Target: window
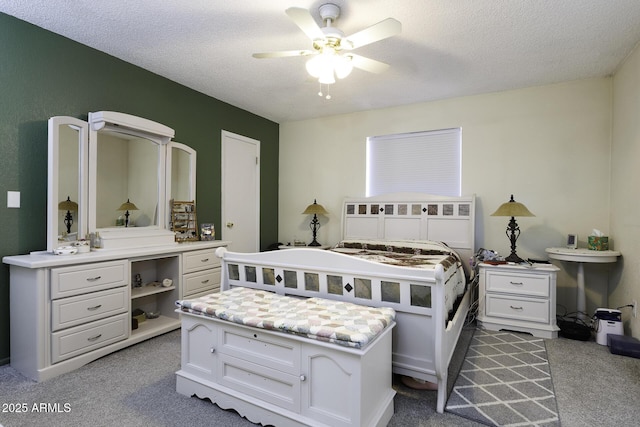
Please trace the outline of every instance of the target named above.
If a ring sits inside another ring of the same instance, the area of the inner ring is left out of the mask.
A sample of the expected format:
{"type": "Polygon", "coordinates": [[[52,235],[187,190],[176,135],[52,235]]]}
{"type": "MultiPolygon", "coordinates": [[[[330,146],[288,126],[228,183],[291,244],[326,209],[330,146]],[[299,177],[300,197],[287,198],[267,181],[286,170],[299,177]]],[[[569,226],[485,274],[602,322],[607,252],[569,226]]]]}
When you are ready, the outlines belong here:
{"type": "Polygon", "coordinates": [[[367,140],[366,179],[366,197],[395,192],[420,192],[430,194],[449,196],[461,196],[461,128],[448,129],[370,137],[367,140]]]}

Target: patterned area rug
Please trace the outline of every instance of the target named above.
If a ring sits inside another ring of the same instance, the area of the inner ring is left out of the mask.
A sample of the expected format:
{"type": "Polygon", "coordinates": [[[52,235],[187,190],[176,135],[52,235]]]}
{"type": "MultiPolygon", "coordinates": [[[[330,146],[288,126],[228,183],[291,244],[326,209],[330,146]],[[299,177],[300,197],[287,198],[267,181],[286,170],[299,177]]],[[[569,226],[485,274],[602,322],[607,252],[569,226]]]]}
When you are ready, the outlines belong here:
{"type": "Polygon", "coordinates": [[[525,334],[510,332],[498,332],[476,329],[461,369],[446,406],[446,411],[491,426],[560,426],[555,397],[544,340],[525,334]]]}

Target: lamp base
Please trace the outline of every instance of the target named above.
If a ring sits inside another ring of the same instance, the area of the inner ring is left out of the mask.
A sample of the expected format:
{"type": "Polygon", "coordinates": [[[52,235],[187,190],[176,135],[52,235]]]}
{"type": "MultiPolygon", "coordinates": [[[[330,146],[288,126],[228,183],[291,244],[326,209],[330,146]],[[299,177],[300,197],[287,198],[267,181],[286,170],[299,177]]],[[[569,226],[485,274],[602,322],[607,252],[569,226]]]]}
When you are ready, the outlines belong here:
{"type": "Polygon", "coordinates": [[[315,240],[312,241],[312,242],[307,245],[307,246],[314,247],[321,246],[321,244],[315,240]]]}
{"type": "Polygon", "coordinates": [[[509,262],[518,263],[524,263],[525,261],[516,254],[515,253],[511,253],[508,257],[505,258],[505,261],[509,262]]]}

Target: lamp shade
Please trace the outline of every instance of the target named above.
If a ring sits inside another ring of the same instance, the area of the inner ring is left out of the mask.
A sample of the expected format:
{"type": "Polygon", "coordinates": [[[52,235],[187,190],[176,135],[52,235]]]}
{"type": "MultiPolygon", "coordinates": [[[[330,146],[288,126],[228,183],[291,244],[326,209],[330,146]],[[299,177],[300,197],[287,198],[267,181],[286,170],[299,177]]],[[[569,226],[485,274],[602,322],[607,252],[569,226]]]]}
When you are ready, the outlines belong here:
{"type": "Polygon", "coordinates": [[[138,210],[137,206],[128,199],[127,200],[127,201],[120,206],[117,210],[123,211],[138,210]]]}
{"type": "Polygon", "coordinates": [[[70,200],[70,199],[69,195],[68,197],[65,201],[60,202],[58,206],[59,210],[70,211],[77,211],[78,209],[78,204],[75,202],[70,200]]]}
{"type": "Polygon", "coordinates": [[[507,202],[503,203],[491,216],[496,216],[519,217],[531,217],[536,216],[530,212],[526,206],[521,203],[515,201],[513,195],[511,195],[511,199],[507,202]]]}
{"type": "Polygon", "coordinates": [[[312,214],[327,215],[329,214],[323,206],[319,204],[318,205],[315,199],[313,203],[308,206],[307,207],[302,214],[312,214]]]}
{"type": "Polygon", "coordinates": [[[338,55],[335,50],[326,48],[321,54],[314,56],[306,62],[306,69],[311,76],[319,79],[319,83],[324,84],[335,84],[335,76],[342,79],[348,76],[353,69],[352,56],[338,55]]]}

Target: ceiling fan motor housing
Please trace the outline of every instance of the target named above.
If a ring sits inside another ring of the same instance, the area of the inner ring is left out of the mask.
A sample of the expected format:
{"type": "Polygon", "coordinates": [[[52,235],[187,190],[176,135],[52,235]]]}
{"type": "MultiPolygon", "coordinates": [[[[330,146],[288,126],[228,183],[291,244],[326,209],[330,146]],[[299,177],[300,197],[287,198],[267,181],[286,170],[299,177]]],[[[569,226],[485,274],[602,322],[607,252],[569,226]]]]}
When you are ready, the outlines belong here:
{"type": "Polygon", "coordinates": [[[321,17],[324,22],[329,18],[332,22],[339,17],[340,13],[340,8],[336,5],[331,3],[327,3],[320,6],[319,11],[321,17]]]}

